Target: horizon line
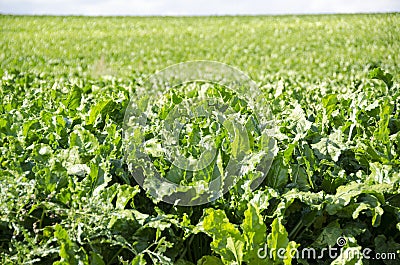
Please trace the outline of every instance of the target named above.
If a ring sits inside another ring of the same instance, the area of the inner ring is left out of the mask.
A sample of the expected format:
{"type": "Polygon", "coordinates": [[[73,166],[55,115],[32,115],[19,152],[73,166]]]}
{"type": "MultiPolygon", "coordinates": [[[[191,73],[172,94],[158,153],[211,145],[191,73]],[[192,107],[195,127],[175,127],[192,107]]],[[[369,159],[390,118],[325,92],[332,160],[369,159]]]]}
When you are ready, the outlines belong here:
{"type": "Polygon", "coordinates": [[[50,14],[42,13],[44,14],[18,13],[2,13],[0,10],[0,16],[19,16],[42,17],[250,17],[273,16],[292,16],[323,15],[370,15],[393,14],[399,14],[400,11],[388,11],[366,12],[315,12],[306,13],[302,12],[284,13],[279,13],[253,14],[198,14],[194,15],[176,14],[168,14],[164,15],[160,14],[153,14],[137,15],[133,14],[103,15],[71,14],[50,14]]]}

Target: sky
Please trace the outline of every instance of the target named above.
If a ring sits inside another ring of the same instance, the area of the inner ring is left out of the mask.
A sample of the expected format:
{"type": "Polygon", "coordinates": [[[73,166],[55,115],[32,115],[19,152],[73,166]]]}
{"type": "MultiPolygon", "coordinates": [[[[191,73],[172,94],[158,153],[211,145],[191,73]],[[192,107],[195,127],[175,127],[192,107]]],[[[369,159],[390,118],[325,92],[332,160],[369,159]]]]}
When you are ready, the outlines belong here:
{"type": "Polygon", "coordinates": [[[299,14],[332,13],[355,13],[396,12],[400,12],[400,0],[246,0],[197,0],[193,1],[189,0],[0,0],[0,13],[5,14],[56,15],[91,15],[95,16],[100,15],[160,15],[165,16],[176,15],[180,16],[203,15],[249,15],[272,14],[299,14]]]}

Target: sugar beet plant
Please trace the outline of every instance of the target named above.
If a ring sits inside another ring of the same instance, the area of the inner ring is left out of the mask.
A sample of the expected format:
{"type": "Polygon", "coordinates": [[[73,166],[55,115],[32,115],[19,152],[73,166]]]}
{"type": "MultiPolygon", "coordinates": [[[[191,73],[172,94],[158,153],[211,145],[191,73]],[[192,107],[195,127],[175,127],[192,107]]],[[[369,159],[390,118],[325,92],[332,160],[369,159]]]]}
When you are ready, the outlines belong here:
{"type": "Polygon", "coordinates": [[[274,17],[168,18],[108,18],[0,17],[2,24],[0,90],[0,264],[242,264],[397,264],[400,258],[400,137],[398,65],[399,32],[398,14],[374,15],[274,17]],[[179,61],[206,59],[232,64],[254,79],[268,113],[252,107],[250,99],[227,86],[198,81],[158,90],[155,99],[148,104],[145,99],[156,90],[142,89],[154,72],[179,61]],[[207,193],[205,203],[194,203],[205,195],[190,190],[223,178],[232,158],[239,157],[237,175],[226,190],[207,193]],[[179,186],[179,193],[189,191],[190,197],[171,196],[165,184],[153,185],[160,179],[179,186]],[[235,137],[235,121],[240,121],[246,141],[239,141],[243,137],[235,137]],[[316,256],[291,255],[311,248],[316,251],[316,256]],[[265,131],[266,116],[273,118],[273,130],[265,131]],[[107,51],[104,58],[96,62],[97,51],[107,51]],[[133,68],[127,67],[127,55],[134,57],[133,68]],[[257,169],[269,162],[264,177],[257,169]],[[173,123],[179,130],[179,134],[170,134],[173,123]],[[362,252],[366,248],[368,256],[345,254],[362,252]],[[207,150],[216,150],[208,161],[207,150]],[[37,30],[48,30],[38,37],[37,30]],[[140,41],[133,41],[132,30],[140,41]],[[112,30],[115,40],[106,35],[112,30]],[[189,199],[180,205],[177,199],[189,199]]]}
{"type": "Polygon", "coordinates": [[[241,179],[247,178],[253,189],[259,185],[270,168],[273,157],[276,153],[276,142],[273,138],[274,124],[268,105],[254,82],[241,72],[222,63],[207,61],[192,61],[171,66],[157,73],[135,91],[126,110],[124,122],[125,160],[136,181],[156,199],[176,205],[190,206],[203,204],[216,200],[224,194],[241,179]]]}

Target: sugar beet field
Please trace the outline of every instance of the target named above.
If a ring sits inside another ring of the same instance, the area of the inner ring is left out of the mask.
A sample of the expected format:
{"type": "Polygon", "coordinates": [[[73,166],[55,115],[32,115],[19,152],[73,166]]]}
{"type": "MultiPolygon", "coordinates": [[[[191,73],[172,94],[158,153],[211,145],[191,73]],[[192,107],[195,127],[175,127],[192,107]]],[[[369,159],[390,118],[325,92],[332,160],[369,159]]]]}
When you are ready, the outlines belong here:
{"type": "Polygon", "coordinates": [[[0,264],[168,264],[191,265],[324,264],[400,264],[400,14],[227,17],[92,17],[0,16],[0,264]],[[171,85],[170,80],[180,81],[192,74],[199,77],[217,72],[237,84],[239,77],[251,83],[241,83],[238,89],[208,80],[192,80],[171,85]],[[156,88],[146,85],[159,72],[165,73],[162,86],[156,88]],[[196,61],[173,68],[166,68],[187,61],[196,61]]]}

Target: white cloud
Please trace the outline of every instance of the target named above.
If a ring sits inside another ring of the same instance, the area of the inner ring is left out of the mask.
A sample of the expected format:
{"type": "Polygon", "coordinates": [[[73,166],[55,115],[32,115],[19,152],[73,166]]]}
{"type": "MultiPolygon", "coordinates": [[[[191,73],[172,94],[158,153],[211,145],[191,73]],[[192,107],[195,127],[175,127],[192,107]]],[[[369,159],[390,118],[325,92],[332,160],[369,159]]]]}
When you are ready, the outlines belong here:
{"type": "Polygon", "coordinates": [[[370,12],[400,12],[400,1],[396,0],[289,0],[274,1],[270,0],[252,0],[248,1],[240,0],[199,0],[195,1],[183,0],[72,0],[68,1],[60,0],[0,0],[0,13],[25,14],[43,14],[66,15],[70,14],[79,15],[222,15],[226,14],[230,15],[241,14],[288,14],[311,13],[347,13],[370,12]]]}

